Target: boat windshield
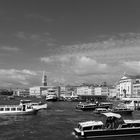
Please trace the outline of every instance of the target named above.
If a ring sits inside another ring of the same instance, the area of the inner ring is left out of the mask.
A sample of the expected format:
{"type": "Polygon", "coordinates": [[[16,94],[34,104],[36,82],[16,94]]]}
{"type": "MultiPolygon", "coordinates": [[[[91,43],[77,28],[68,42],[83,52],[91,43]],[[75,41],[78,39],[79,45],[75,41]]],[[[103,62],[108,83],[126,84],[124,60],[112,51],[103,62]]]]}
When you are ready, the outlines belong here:
{"type": "Polygon", "coordinates": [[[124,122],[120,114],[113,113],[109,112],[110,113],[101,113],[106,117],[103,117],[104,127],[107,129],[114,129],[118,128],[120,124],[124,124],[124,122]]]}

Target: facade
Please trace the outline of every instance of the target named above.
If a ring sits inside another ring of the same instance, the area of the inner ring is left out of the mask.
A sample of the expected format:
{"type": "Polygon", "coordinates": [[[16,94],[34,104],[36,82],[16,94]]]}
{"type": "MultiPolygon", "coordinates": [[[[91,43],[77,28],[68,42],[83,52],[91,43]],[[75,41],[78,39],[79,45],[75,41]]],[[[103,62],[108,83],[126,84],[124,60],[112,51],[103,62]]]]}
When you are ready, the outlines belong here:
{"type": "Polygon", "coordinates": [[[133,76],[131,75],[124,74],[122,78],[120,79],[119,84],[119,92],[118,97],[121,98],[127,98],[136,97],[140,97],[140,75],[133,76]]]}
{"type": "Polygon", "coordinates": [[[35,87],[31,87],[29,90],[30,94],[30,96],[46,96],[48,93],[49,92],[53,90],[57,95],[59,98],[60,94],[60,87],[54,86],[39,86],[35,87]]]}
{"type": "Polygon", "coordinates": [[[109,90],[109,94],[108,95],[110,98],[117,97],[117,89],[114,87],[110,87],[109,90]]]}
{"type": "Polygon", "coordinates": [[[29,89],[16,89],[14,92],[14,96],[29,96],[29,89]]]}
{"type": "Polygon", "coordinates": [[[106,86],[101,86],[99,87],[95,87],[94,90],[94,95],[99,95],[108,96],[109,94],[109,88],[106,86]]]}
{"type": "Polygon", "coordinates": [[[79,88],[78,86],[76,92],[78,96],[90,95],[94,95],[94,87],[92,86],[80,86],[79,88]]]}

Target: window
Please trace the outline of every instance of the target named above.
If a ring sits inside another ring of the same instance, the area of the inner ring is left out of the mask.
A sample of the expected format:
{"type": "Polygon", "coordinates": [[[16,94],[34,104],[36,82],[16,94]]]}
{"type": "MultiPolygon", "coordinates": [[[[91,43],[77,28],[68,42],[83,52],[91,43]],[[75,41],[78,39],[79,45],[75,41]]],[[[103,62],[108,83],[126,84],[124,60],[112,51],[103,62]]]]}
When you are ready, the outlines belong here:
{"type": "Polygon", "coordinates": [[[19,111],[23,110],[21,108],[17,108],[18,112],[19,111]]]}
{"type": "Polygon", "coordinates": [[[11,111],[15,111],[17,109],[15,108],[11,108],[11,111]]]}
{"type": "Polygon", "coordinates": [[[0,108],[0,111],[4,111],[4,108],[0,108]]]}
{"type": "Polygon", "coordinates": [[[83,130],[92,130],[92,126],[87,126],[89,127],[84,127],[83,130]]]}
{"type": "Polygon", "coordinates": [[[102,125],[98,125],[100,126],[94,126],[94,129],[101,129],[102,127],[102,125]]]}
{"type": "Polygon", "coordinates": [[[10,111],[10,108],[5,108],[5,111],[10,111]]]}

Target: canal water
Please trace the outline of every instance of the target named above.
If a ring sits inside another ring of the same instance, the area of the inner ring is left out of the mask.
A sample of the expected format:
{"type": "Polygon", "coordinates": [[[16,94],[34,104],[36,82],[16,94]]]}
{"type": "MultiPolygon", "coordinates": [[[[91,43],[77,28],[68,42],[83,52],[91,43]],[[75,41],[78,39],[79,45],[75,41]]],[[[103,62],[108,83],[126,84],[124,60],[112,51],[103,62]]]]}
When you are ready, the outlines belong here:
{"type": "MultiPolygon", "coordinates": [[[[77,102],[48,102],[48,109],[46,110],[39,111],[37,115],[33,115],[15,116],[0,116],[0,140],[75,140],[74,136],[72,134],[73,129],[79,121],[96,120],[100,120],[101,116],[93,114],[93,112],[88,112],[76,111],[75,108],[77,102]]],[[[140,112],[136,111],[138,112],[134,112],[132,116],[124,116],[124,118],[131,119],[140,119],[140,112]]],[[[135,140],[140,138],[129,137],[128,140],[135,140]]]]}

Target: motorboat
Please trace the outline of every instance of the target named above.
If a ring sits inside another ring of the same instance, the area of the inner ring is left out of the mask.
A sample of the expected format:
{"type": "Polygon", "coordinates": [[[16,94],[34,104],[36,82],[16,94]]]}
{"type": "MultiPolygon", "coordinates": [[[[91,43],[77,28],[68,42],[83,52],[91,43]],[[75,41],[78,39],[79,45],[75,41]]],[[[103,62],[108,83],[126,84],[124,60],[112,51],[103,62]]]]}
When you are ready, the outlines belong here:
{"type": "Polygon", "coordinates": [[[140,110],[140,98],[123,98],[122,101],[123,102],[118,105],[123,106],[129,109],[134,110],[140,110]]]}
{"type": "Polygon", "coordinates": [[[88,111],[93,111],[97,108],[103,108],[107,109],[112,108],[112,103],[108,102],[103,102],[99,103],[95,102],[96,103],[92,102],[82,102],[84,103],[80,102],[76,107],[77,110],[88,111]]]}
{"type": "Polygon", "coordinates": [[[48,94],[46,97],[46,101],[57,101],[58,99],[57,95],[54,93],[50,93],[52,94],[48,94]]]}
{"type": "Polygon", "coordinates": [[[38,110],[47,109],[47,103],[39,102],[33,102],[30,100],[20,100],[20,105],[25,104],[29,105],[33,107],[33,109],[38,110]]]}
{"type": "Polygon", "coordinates": [[[114,113],[117,113],[123,115],[132,115],[133,111],[134,110],[124,107],[116,107],[112,109],[113,114],[114,113]]]}
{"type": "Polygon", "coordinates": [[[99,102],[101,103],[97,103],[98,108],[99,107],[108,109],[113,107],[113,103],[111,102],[99,102]]]}
{"type": "Polygon", "coordinates": [[[83,103],[81,102],[76,106],[76,110],[88,111],[92,111],[96,109],[96,104],[94,103],[85,103],[87,102],[83,103]]]}
{"type": "Polygon", "coordinates": [[[93,113],[98,114],[106,113],[107,112],[111,112],[111,109],[101,108],[96,108],[93,112],[93,113]]]}
{"type": "Polygon", "coordinates": [[[26,115],[37,114],[38,110],[34,109],[31,105],[24,104],[20,105],[22,104],[18,105],[0,105],[0,115],[15,115],[13,114],[18,115],[26,115]]]}
{"type": "Polygon", "coordinates": [[[116,137],[136,136],[140,136],[140,120],[124,120],[121,115],[116,113],[109,112],[107,113],[103,113],[104,119],[100,121],[90,120],[92,121],[79,122],[76,128],[74,128],[73,134],[76,138],[83,139],[89,139],[100,138],[105,138],[110,139],[108,138],[114,139],[116,137]]]}

